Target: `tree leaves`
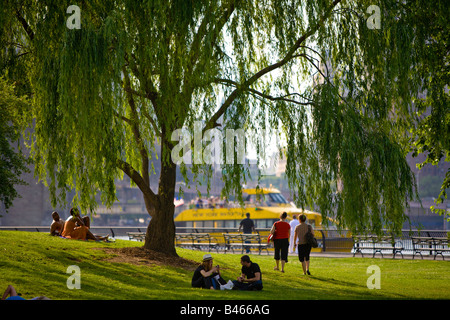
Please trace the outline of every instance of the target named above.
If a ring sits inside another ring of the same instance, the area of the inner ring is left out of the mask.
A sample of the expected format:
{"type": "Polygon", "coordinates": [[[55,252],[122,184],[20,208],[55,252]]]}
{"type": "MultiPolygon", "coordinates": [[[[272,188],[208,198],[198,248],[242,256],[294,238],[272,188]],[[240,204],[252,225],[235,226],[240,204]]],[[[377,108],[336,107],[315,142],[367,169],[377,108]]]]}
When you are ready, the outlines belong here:
{"type": "MultiPolygon", "coordinates": [[[[404,208],[414,196],[414,178],[405,161],[410,137],[405,129],[411,118],[412,99],[423,83],[420,77],[430,73],[419,62],[424,56],[428,34],[422,23],[414,24],[410,2],[379,1],[381,29],[367,28],[367,9],[373,1],[297,1],[293,0],[251,1],[154,1],[140,2],[124,0],[85,3],[81,9],[82,27],[79,31],[65,28],[65,5],[50,1],[19,10],[33,28],[33,65],[30,71],[35,97],[36,137],[33,150],[41,179],[49,178],[52,195],[58,187],[67,191],[74,187],[78,192],[75,200],[83,207],[93,210],[96,204],[95,193],[100,190],[107,205],[115,200],[114,179],[121,177],[120,169],[127,173],[156,206],[159,198],[150,187],[149,162],[159,161],[171,168],[172,132],[183,127],[192,132],[195,121],[203,123],[202,134],[209,130],[244,129],[248,143],[264,130],[274,133],[288,143],[278,149],[287,159],[286,171],[294,199],[299,206],[317,209],[326,217],[336,219],[342,226],[359,232],[371,231],[380,233],[384,226],[399,232],[405,220],[404,208]],[[151,158],[156,139],[162,147],[161,159],[151,158]]],[[[240,195],[241,183],[251,178],[247,166],[223,165],[224,196],[240,195]]],[[[422,122],[418,129],[422,132],[440,125],[434,121],[447,110],[437,104],[432,120],[422,122]]],[[[417,144],[418,153],[441,139],[423,134],[417,144]]],[[[194,175],[194,184],[201,171],[210,177],[211,167],[193,165],[191,169],[194,175]]],[[[159,185],[174,189],[174,182],[160,180],[159,185]]],[[[182,166],[183,175],[187,178],[186,166],[182,166]]],[[[264,148],[257,148],[260,157],[264,148]]],[[[440,148],[435,156],[443,155],[440,148]]]]}
{"type": "Polygon", "coordinates": [[[0,171],[0,201],[4,206],[7,211],[12,204],[14,199],[19,196],[15,189],[15,185],[26,184],[20,177],[22,173],[30,172],[27,166],[28,160],[19,144],[20,139],[30,120],[29,111],[30,104],[26,96],[16,96],[15,87],[2,77],[0,77],[0,171]],[[17,142],[17,147],[13,146],[17,142]]]}

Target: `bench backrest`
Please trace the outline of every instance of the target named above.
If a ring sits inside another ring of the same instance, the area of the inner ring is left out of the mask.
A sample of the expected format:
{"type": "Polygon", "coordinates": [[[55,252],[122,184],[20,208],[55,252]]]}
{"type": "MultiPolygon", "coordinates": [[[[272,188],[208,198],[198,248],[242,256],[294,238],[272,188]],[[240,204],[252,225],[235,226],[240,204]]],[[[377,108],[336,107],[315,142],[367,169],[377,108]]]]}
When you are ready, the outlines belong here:
{"type": "Polygon", "coordinates": [[[208,241],[208,243],[211,239],[210,234],[206,233],[177,233],[176,236],[176,240],[179,241],[188,241],[192,242],[199,241],[208,241]]]}
{"type": "Polygon", "coordinates": [[[256,241],[260,242],[260,235],[258,234],[237,234],[223,233],[224,238],[225,242],[234,242],[253,241],[257,240],[256,241]]]}
{"type": "Polygon", "coordinates": [[[142,232],[129,232],[127,233],[129,238],[132,239],[141,239],[141,240],[145,239],[146,234],[142,232]]]}
{"type": "Polygon", "coordinates": [[[352,237],[355,244],[394,244],[395,242],[393,236],[388,235],[384,236],[370,235],[356,235],[352,237]]]}
{"type": "Polygon", "coordinates": [[[436,246],[445,247],[447,246],[448,248],[448,238],[433,238],[433,244],[436,246]]]}
{"type": "Polygon", "coordinates": [[[434,244],[433,238],[431,237],[416,237],[412,236],[411,239],[414,247],[415,246],[422,246],[424,245],[429,246],[434,244]]]}
{"type": "Polygon", "coordinates": [[[237,241],[241,242],[242,241],[242,237],[241,234],[237,234],[223,233],[224,239],[227,242],[233,241],[237,241]]]}
{"type": "Polygon", "coordinates": [[[208,234],[193,234],[193,239],[196,241],[210,241],[211,239],[210,235],[208,234]]]}

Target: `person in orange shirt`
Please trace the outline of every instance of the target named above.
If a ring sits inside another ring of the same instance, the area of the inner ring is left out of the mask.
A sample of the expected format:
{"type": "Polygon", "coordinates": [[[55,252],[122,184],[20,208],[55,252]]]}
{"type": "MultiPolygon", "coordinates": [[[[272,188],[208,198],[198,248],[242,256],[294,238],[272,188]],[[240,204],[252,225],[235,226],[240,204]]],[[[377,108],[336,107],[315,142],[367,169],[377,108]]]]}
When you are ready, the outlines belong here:
{"type": "Polygon", "coordinates": [[[281,272],[285,273],[284,272],[284,267],[286,262],[288,262],[289,239],[290,237],[290,225],[287,221],[286,223],[287,213],[283,212],[280,216],[280,220],[274,223],[270,232],[270,233],[274,234],[274,249],[275,251],[274,258],[276,262],[276,267],[274,267],[274,270],[279,270],[280,261],[281,259],[281,272]]]}
{"type": "Polygon", "coordinates": [[[103,237],[94,235],[89,229],[89,226],[85,225],[89,222],[81,218],[79,212],[77,208],[71,208],[70,212],[71,216],[66,220],[63,231],[62,236],[66,238],[84,240],[90,239],[95,240],[106,240],[109,236],[103,237]]]}

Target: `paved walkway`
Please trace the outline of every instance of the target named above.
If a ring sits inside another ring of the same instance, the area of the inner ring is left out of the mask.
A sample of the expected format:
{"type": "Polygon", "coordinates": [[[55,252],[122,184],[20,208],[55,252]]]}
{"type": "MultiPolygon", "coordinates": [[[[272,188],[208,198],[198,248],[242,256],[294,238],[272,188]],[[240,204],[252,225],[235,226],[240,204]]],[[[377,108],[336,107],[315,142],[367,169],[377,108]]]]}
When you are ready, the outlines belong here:
{"type": "MultiPolygon", "coordinates": [[[[372,258],[373,254],[368,252],[363,256],[358,252],[353,258],[353,252],[311,252],[310,257],[331,258],[352,258],[356,259],[367,258],[372,258]]],[[[403,260],[422,260],[422,258],[417,253],[413,258],[412,252],[403,253],[403,260]]],[[[380,253],[376,253],[374,259],[394,259],[392,254],[383,254],[383,257],[380,253]]],[[[438,255],[435,260],[438,261],[450,261],[450,255],[446,254],[444,260],[441,255],[438,255]]],[[[423,260],[430,260],[434,260],[434,255],[423,255],[423,260]]],[[[265,250],[261,251],[261,255],[266,256],[266,255],[273,256],[273,251],[269,251],[269,253],[265,250]]],[[[295,253],[289,252],[289,257],[296,258],[299,256],[295,253]]],[[[402,260],[402,255],[396,253],[395,260],[402,260]]],[[[258,252],[252,249],[251,254],[254,255],[258,255],[258,252]]],[[[234,254],[246,254],[239,251],[239,250],[235,250],[234,254]]],[[[221,254],[226,252],[218,250],[221,254]]],[[[227,254],[233,254],[232,252],[227,252],[227,254]]]]}
{"type": "MultiPolygon", "coordinates": [[[[358,252],[353,258],[353,253],[349,252],[311,252],[310,257],[329,258],[346,258],[361,259],[372,258],[373,254],[371,253],[364,253],[364,257],[358,252]]],[[[392,254],[383,254],[382,257],[380,253],[377,253],[374,258],[377,259],[394,259],[392,254]]],[[[441,255],[438,255],[435,260],[440,261],[450,261],[450,255],[446,255],[444,260],[441,255]]],[[[413,260],[413,257],[412,253],[403,254],[403,260],[413,260]]],[[[269,251],[269,254],[265,250],[261,252],[261,256],[273,256],[273,251],[269,251]]],[[[423,260],[434,260],[434,255],[423,255],[423,260]]],[[[296,259],[299,256],[295,253],[289,253],[289,257],[296,259]]],[[[229,252],[225,254],[237,254],[239,255],[247,253],[242,253],[237,249],[235,253],[229,252]]],[[[401,254],[396,254],[395,260],[401,260],[402,258],[401,254]]],[[[416,254],[414,260],[422,260],[421,256],[416,254]]],[[[258,252],[253,250],[250,254],[253,255],[258,255],[258,252]]],[[[226,253],[223,251],[219,251],[219,253],[226,253]]]]}

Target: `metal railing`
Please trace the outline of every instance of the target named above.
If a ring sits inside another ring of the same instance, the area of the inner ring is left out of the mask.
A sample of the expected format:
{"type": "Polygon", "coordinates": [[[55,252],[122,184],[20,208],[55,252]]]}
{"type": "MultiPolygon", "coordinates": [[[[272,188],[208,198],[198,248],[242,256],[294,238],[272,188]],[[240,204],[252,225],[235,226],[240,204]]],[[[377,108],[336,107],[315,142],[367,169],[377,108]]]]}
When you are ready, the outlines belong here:
{"type": "MultiPolygon", "coordinates": [[[[126,236],[128,232],[145,232],[148,226],[135,226],[137,227],[129,226],[91,226],[90,230],[95,234],[108,234],[113,237],[117,237],[126,236]]],[[[37,232],[43,232],[50,233],[50,226],[0,226],[0,230],[24,231],[37,232]]]]}

